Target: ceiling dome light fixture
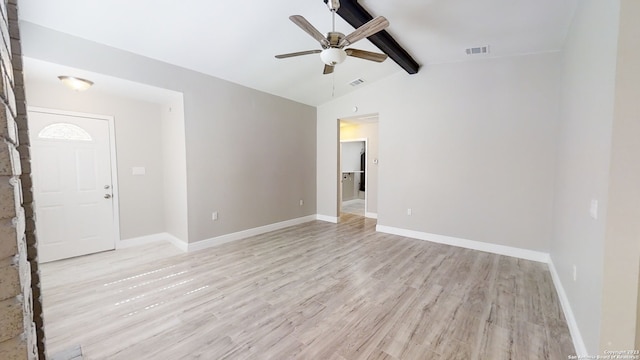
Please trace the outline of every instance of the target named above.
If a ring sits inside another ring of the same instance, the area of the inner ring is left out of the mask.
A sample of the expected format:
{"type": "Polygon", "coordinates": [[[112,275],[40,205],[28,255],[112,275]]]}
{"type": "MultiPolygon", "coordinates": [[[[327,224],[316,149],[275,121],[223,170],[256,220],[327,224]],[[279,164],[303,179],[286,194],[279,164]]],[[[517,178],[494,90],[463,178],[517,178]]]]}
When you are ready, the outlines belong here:
{"type": "Polygon", "coordinates": [[[338,48],[327,48],[322,51],[320,55],[321,59],[326,65],[333,66],[341,63],[345,60],[347,56],[346,52],[342,49],[338,48]]]}
{"type": "Polygon", "coordinates": [[[58,76],[61,82],[68,87],[76,91],[84,91],[90,88],[94,83],[88,80],[76,77],[68,76],[58,76]]]}

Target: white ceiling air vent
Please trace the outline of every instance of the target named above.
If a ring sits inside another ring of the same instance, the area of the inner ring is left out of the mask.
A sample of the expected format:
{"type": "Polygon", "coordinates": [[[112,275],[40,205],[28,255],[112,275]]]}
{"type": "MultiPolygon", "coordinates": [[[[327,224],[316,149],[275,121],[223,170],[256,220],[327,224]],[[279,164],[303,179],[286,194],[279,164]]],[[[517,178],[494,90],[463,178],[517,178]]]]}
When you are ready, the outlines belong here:
{"type": "Polygon", "coordinates": [[[485,46],[483,46],[468,48],[465,50],[467,55],[473,55],[488,54],[489,52],[489,46],[487,45],[485,46]]]}
{"type": "Polygon", "coordinates": [[[355,86],[354,87],[359,85],[365,82],[363,79],[359,78],[354,80],[349,83],[351,86],[355,86]]]}

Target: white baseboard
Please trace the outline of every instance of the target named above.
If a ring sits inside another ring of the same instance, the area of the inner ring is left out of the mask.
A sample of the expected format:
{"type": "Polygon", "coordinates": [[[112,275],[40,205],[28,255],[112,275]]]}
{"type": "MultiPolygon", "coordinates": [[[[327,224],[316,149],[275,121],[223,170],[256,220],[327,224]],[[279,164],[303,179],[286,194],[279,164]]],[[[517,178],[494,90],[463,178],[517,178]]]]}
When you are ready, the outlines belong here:
{"type": "Polygon", "coordinates": [[[365,216],[366,218],[370,218],[377,219],[377,213],[367,212],[365,212],[365,216]]]}
{"type": "Polygon", "coordinates": [[[386,233],[408,237],[437,243],[477,250],[496,254],[509,256],[539,262],[548,263],[550,258],[548,253],[488,243],[458,238],[398,228],[380,225],[376,225],[376,231],[386,233]]]}
{"type": "Polygon", "coordinates": [[[196,251],[212,247],[226,243],[265,233],[300,224],[312,221],[317,219],[316,214],[304,217],[298,218],[254,228],[241,231],[203,240],[188,244],[187,252],[196,251]]]}
{"type": "Polygon", "coordinates": [[[116,249],[121,249],[133,247],[140,246],[152,243],[165,241],[166,240],[162,237],[163,233],[159,233],[155,234],[120,240],[116,244],[116,249]]]}
{"type": "Polygon", "coordinates": [[[323,215],[317,214],[316,217],[317,220],[333,223],[337,224],[338,222],[338,217],[334,217],[323,215]]]}
{"type": "MultiPolygon", "coordinates": [[[[300,224],[318,219],[318,215],[312,215],[263,226],[204,240],[193,243],[188,243],[166,232],[154,234],[117,241],[116,245],[116,249],[121,249],[144,245],[159,242],[168,242],[185,252],[199,250],[248,237],[257,235],[271,231],[278,230],[283,228],[300,224]]],[[[325,217],[329,220],[324,221],[331,221],[329,217],[325,217]]],[[[337,223],[337,218],[332,222],[337,223]]]]}
{"type": "Polygon", "coordinates": [[[181,250],[187,252],[187,243],[168,233],[164,232],[165,233],[160,233],[154,234],[138,237],[121,240],[116,243],[116,249],[121,249],[144,245],[159,242],[168,242],[175,246],[181,250]]]}
{"type": "Polygon", "coordinates": [[[548,264],[552,279],[566,319],[576,352],[576,356],[587,358],[588,354],[584,341],[582,337],[569,301],[557,271],[551,258],[550,258],[548,264]]]}

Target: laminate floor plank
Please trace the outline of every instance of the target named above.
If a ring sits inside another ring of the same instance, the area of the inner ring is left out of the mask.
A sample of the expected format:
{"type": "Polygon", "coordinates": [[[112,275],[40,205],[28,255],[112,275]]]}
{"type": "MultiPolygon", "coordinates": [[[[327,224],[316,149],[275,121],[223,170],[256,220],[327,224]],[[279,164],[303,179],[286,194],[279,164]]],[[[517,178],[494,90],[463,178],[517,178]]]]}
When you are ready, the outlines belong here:
{"type": "Polygon", "coordinates": [[[326,359],[330,360],[377,359],[393,360],[408,359],[560,359],[575,354],[565,319],[548,270],[544,264],[375,232],[376,221],[345,213],[339,225],[314,221],[191,253],[182,253],[169,244],[155,244],[80,257],[41,265],[46,338],[49,354],[81,346],[84,359],[326,359]]]}

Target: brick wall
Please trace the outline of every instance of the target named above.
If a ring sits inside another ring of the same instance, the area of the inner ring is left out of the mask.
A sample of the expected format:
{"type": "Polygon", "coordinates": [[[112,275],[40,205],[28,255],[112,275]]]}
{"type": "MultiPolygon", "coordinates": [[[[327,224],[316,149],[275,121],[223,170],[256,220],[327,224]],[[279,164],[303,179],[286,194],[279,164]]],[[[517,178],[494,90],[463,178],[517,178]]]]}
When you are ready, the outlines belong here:
{"type": "Polygon", "coordinates": [[[44,359],[44,338],[42,320],[39,279],[31,187],[30,166],[26,117],[26,111],[19,30],[17,24],[17,0],[0,0],[0,69],[0,151],[0,359],[44,359]]]}

